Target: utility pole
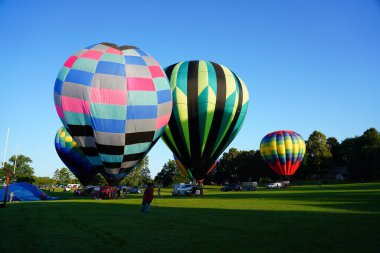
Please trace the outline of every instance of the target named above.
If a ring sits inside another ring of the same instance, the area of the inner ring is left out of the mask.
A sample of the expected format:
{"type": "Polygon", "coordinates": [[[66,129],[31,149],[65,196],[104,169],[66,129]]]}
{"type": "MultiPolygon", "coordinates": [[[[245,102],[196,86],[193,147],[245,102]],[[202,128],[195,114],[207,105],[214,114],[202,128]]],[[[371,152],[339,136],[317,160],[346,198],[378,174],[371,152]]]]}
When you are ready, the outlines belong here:
{"type": "Polygon", "coordinates": [[[8,128],[6,140],[4,155],[2,166],[3,166],[3,169],[7,171],[6,181],[6,185],[4,195],[4,200],[2,205],[1,206],[1,207],[5,207],[6,205],[8,191],[10,175],[11,171],[5,168],[5,163],[7,148],[9,136],[9,128],[8,128]]]}

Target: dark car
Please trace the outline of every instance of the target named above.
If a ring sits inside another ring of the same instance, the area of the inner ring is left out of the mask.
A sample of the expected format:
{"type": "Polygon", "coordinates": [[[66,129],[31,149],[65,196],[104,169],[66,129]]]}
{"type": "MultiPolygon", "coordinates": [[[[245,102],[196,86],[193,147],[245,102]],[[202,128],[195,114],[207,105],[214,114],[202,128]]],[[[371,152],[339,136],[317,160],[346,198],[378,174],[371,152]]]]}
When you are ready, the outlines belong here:
{"type": "Polygon", "coordinates": [[[234,184],[226,184],[228,185],[224,185],[221,189],[222,192],[233,191],[240,191],[241,189],[242,188],[238,185],[234,184]]]}
{"type": "Polygon", "coordinates": [[[142,190],[138,187],[134,187],[130,188],[127,192],[128,193],[134,194],[138,194],[142,193],[142,190]]]}

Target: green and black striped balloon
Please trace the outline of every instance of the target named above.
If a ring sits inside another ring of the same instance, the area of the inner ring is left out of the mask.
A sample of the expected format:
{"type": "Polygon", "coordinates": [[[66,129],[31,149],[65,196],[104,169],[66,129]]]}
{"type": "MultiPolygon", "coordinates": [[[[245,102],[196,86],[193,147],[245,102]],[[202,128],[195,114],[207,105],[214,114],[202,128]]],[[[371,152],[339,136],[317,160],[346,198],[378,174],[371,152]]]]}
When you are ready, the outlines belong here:
{"type": "Polygon", "coordinates": [[[171,89],[173,100],[173,111],[169,122],[162,137],[164,141],[175,155],[187,169],[191,171],[195,179],[200,180],[204,178],[219,156],[231,142],[240,130],[248,108],[249,94],[246,86],[242,80],[230,70],[224,66],[216,63],[205,61],[185,61],[170,66],[165,69],[166,74],[170,81],[171,89]]]}

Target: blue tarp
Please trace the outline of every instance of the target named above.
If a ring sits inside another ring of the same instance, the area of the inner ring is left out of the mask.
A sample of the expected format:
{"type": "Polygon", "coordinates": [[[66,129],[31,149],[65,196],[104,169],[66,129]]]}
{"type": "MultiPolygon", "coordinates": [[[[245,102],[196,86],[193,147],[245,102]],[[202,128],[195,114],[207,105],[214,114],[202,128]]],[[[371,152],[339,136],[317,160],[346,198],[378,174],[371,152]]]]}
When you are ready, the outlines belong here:
{"type": "MultiPolygon", "coordinates": [[[[40,190],[35,186],[28,183],[22,182],[20,183],[14,183],[9,185],[7,197],[7,201],[9,201],[10,197],[10,193],[14,192],[13,201],[38,201],[42,200],[42,197],[43,191],[40,190]]],[[[0,191],[0,198],[2,201],[4,194],[5,190],[4,186],[0,191]]],[[[46,195],[45,201],[46,200],[54,200],[59,199],[55,197],[51,197],[46,195]]]]}

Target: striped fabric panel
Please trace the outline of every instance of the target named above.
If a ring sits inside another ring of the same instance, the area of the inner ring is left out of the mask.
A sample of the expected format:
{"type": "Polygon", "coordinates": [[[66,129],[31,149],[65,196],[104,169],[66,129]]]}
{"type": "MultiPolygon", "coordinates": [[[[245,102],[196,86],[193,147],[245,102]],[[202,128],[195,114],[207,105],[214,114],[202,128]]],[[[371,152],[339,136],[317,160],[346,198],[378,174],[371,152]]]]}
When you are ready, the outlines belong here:
{"type": "Polygon", "coordinates": [[[188,62],[181,62],[170,66],[165,69],[167,75],[170,81],[173,98],[173,112],[168,124],[162,137],[164,141],[185,167],[191,170],[195,178],[201,179],[213,164],[218,157],[232,140],[239,130],[245,116],[246,110],[242,116],[240,112],[243,107],[243,99],[246,99],[244,106],[248,104],[248,96],[242,94],[247,91],[244,83],[238,81],[238,79],[230,70],[223,66],[215,63],[204,61],[192,61],[188,62]]]}

